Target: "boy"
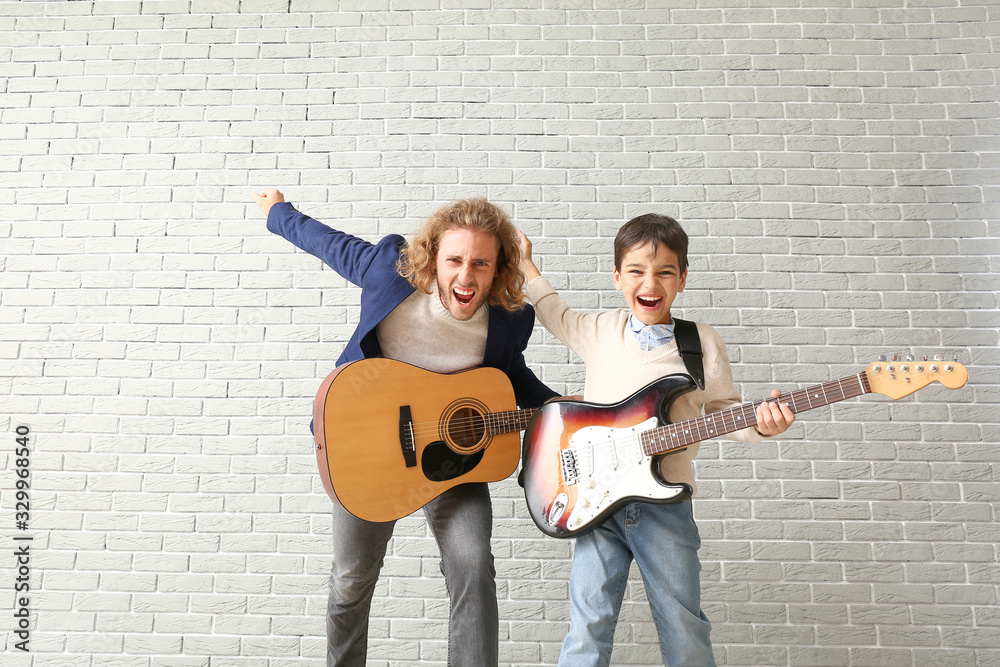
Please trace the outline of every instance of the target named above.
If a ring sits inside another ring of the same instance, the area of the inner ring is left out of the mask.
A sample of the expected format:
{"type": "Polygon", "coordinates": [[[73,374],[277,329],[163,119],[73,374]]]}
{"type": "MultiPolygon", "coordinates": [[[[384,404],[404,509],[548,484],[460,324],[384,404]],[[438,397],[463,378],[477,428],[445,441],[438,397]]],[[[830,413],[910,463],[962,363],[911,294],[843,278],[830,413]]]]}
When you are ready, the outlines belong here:
{"type": "MultiPolygon", "coordinates": [[[[632,559],[637,562],[647,592],[664,662],[668,666],[715,666],[709,635],[711,624],[701,610],[698,550],[700,542],[690,500],[674,503],[633,502],[619,509],[593,530],[578,537],[570,580],[571,624],[560,655],[559,667],[602,667],[609,664],[616,625],[632,559]]],[[[532,263],[530,241],[521,233],[522,266],[528,285],[527,291],[542,325],[582,358],[586,366],[584,400],[599,403],[618,403],[661,376],[687,372],[674,340],[670,308],[677,294],[683,291],[687,276],[687,235],[673,218],[649,213],[631,220],[620,229],[614,242],[614,287],[623,294],[629,309],[580,314],[569,309],[532,263]]],[[[674,400],[670,418],[675,422],[740,404],[723,341],[709,325],[697,324],[704,357],[705,389],[690,391],[674,400]]],[[[786,404],[762,403],[757,412],[757,426],[729,434],[731,439],[751,442],[786,431],[795,418],[786,404]]],[[[662,458],[659,471],[671,483],[686,483],[696,490],[691,463],[698,451],[698,444],[662,458]]]]}

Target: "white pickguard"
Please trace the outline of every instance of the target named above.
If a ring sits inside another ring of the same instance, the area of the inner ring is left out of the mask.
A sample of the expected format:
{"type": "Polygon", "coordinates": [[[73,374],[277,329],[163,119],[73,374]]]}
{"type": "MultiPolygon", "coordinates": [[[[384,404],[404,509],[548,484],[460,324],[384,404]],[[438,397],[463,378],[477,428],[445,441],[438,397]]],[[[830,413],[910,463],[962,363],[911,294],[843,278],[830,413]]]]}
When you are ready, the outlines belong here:
{"type": "MultiPolygon", "coordinates": [[[[648,498],[662,501],[679,495],[685,489],[662,486],[651,472],[652,457],[642,452],[639,436],[642,432],[655,428],[658,424],[656,417],[627,428],[615,428],[596,426],[584,427],[570,437],[568,450],[572,452],[575,463],[577,498],[566,525],[571,531],[580,528],[614,503],[626,497],[648,498]]],[[[572,484],[570,479],[564,477],[564,483],[572,484]]]]}

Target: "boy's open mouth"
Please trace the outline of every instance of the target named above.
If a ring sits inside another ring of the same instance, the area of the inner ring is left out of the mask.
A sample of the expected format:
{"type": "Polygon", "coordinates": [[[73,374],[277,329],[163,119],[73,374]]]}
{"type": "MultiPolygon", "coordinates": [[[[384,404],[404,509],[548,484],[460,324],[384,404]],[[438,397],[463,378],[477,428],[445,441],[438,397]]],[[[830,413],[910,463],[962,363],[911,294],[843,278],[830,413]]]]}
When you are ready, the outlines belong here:
{"type": "Polygon", "coordinates": [[[455,298],[462,306],[466,306],[470,304],[474,298],[476,293],[475,290],[456,287],[453,291],[455,298]]]}
{"type": "Polygon", "coordinates": [[[637,301],[639,305],[645,308],[655,308],[659,305],[662,300],[662,297],[656,296],[637,296],[637,301]]]}

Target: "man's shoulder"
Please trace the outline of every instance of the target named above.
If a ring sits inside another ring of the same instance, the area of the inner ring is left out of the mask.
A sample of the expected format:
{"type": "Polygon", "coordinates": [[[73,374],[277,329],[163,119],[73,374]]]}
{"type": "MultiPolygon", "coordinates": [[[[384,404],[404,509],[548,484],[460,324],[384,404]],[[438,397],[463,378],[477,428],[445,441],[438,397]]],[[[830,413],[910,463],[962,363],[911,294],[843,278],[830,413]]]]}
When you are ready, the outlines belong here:
{"type": "Polygon", "coordinates": [[[399,257],[398,256],[403,247],[407,244],[405,238],[397,234],[390,234],[368,243],[374,248],[376,254],[385,254],[399,257]]]}
{"type": "Polygon", "coordinates": [[[525,323],[523,322],[533,323],[535,315],[534,308],[526,300],[519,309],[513,310],[509,310],[500,305],[491,304],[488,306],[490,318],[497,318],[514,323],[525,323]]]}
{"type": "Polygon", "coordinates": [[[390,234],[377,240],[373,245],[373,251],[370,256],[370,262],[365,270],[366,280],[365,286],[369,287],[388,284],[399,285],[409,285],[408,281],[399,273],[398,262],[402,248],[407,244],[405,238],[397,234],[390,234]]]}
{"type": "Polygon", "coordinates": [[[397,234],[389,234],[379,239],[373,244],[376,256],[383,257],[385,261],[395,263],[398,259],[401,251],[406,246],[406,242],[405,238],[397,234]]]}
{"type": "Polygon", "coordinates": [[[406,246],[406,238],[398,234],[388,234],[380,239],[375,245],[380,246],[386,246],[395,248],[396,250],[400,250],[406,246]]]}

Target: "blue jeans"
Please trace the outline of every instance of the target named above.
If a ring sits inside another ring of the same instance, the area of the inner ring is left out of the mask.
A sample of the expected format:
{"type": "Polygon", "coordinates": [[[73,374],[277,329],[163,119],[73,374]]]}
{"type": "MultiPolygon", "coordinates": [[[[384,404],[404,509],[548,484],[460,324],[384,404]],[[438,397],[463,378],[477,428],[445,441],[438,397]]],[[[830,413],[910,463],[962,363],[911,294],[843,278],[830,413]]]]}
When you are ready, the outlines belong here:
{"type": "MultiPolygon", "coordinates": [[[[490,547],[492,531],[492,509],[487,484],[462,484],[447,491],[424,507],[425,516],[442,556],[441,566],[450,599],[448,662],[449,667],[489,667],[497,665],[499,628],[494,561],[490,547]]],[[[370,605],[389,541],[395,522],[372,523],[357,518],[336,504],[333,511],[333,556],[327,619],[328,667],[364,667],[366,660],[370,605]]]]}
{"type": "Polygon", "coordinates": [[[577,538],[570,580],[571,624],[559,660],[560,667],[606,667],[610,662],[614,634],[633,557],[639,566],[657,631],[663,662],[669,667],[712,667],[716,666],[709,637],[711,625],[700,606],[700,562],[697,555],[700,539],[693,517],[691,501],[672,504],[632,503],[618,510],[594,530],[577,538]]]}

